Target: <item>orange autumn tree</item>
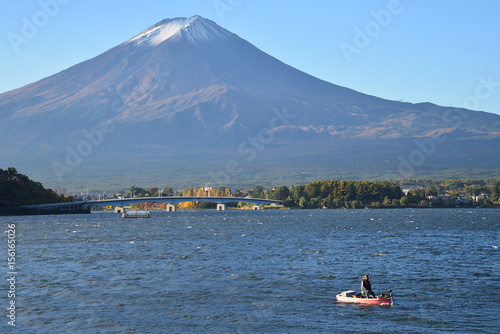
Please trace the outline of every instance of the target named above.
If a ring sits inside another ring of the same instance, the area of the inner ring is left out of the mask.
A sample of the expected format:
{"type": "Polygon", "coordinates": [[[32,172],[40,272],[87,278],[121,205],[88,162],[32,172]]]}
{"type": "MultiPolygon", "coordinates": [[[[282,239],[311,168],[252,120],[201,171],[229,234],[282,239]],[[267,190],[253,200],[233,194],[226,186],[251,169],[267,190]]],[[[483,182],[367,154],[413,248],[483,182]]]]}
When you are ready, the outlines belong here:
{"type": "MultiPolygon", "coordinates": [[[[179,207],[182,209],[191,209],[196,208],[196,206],[197,202],[196,202],[188,201],[190,202],[185,202],[179,203],[179,207]]],[[[197,190],[193,188],[191,189],[187,189],[182,191],[182,196],[184,197],[188,197],[195,196],[194,193],[197,190]]]]}
{"type": "MultiPolygon", "coordinates": [[[[216,189],[209,187],[202,187],[198,189],[194,188],[182,190],[182,197],[189,197],[193,196],[198,197],[232,197],[232,194],[229,188],[224,187],[220,187],[216,189]]],[[[199,207],[200,201],[191,201],[179,203],[179,207],[182,209],[193,209],[199,207]]]]}

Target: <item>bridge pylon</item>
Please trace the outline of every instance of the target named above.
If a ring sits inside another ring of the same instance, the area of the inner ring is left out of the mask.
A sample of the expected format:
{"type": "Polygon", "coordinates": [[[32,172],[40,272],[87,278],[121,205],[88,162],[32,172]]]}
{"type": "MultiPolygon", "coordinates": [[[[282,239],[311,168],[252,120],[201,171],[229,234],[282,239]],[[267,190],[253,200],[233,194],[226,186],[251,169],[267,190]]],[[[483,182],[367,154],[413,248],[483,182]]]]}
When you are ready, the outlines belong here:
{"type": "Polygon", "coordinates": [[[166,211],[169,212],[176,212],[176,205],[174,204],[168,203],[166,207],[166,211]]]}

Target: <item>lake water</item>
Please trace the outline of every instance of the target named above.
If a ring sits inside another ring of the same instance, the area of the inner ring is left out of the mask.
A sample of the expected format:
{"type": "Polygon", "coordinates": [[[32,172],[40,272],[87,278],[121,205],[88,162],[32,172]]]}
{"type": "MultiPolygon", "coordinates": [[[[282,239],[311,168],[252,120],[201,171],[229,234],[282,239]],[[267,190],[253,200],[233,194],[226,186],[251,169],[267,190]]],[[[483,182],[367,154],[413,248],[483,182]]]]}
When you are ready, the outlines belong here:
{"type": "MultiPolygon", "coordinates": [[[[500,327],[500,209],[402,209],[398,210],[342,210],[204,211],[152,212],[152,219],[122,219],[120,214],[98,213],[75,215],[24,217],[0,217],[5,231],[10,223],[16,225],[16,327],[9,326],[7,316],[9,282],[5,282],[1,300],[3,312],[0,331],[10,333],[333,333],[421,333],[497,333],[500,327]],[[344,289],[358,290],[364,273],[369,273],[376,294],[392,288],[395,298],[394,306],[365,306],[337,303],[334,296],[344,289]]],[[[4,254],[4,274],[9,271],[4,254]]],[[[4,250],[9,238],[4,234],[4,250]]]]}

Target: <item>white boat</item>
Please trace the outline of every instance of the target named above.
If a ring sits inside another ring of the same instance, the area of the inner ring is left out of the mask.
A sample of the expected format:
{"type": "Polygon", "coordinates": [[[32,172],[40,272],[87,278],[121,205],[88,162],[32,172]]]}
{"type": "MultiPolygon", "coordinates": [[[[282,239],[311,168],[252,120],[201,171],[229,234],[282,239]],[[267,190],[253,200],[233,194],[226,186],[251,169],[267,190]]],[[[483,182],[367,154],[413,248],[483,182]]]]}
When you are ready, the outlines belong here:
{"type": "Polygon", "coordinates": [[[126,211],[122,213],[122,218],[151,218],[151,215],[149,211],[126,211]]]}

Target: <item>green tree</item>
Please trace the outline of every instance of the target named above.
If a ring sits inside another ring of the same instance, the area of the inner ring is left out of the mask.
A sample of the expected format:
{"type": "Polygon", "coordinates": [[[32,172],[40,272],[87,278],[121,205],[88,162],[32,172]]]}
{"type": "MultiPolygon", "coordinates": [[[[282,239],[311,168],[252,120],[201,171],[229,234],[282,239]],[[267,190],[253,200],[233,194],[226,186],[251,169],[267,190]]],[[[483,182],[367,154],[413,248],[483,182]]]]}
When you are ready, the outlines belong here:
{"type": "Polygon", "coordinates": [[[302,208],[307,208],[307,199],[305,197],[301,197],[299,201],[299,206],[302,208]]]}
{"type": "Polygon", "coordinates": [[[311,198],[318,197],[320,193],[321,184],[320,182],[322,181],[316,181],[307,184],[304,189],[304,191],[308,198],[311,198]]]}
{"type": "Polygon", "coordinates": [[[252,197],[257,198],[264,198],[264,188],[261,186],[253,186],[251,189],[251,193],[252,197]]]}
{"type": "Polygon", "coordinates": [[[285,186],[281,186],[277,188],[276,188],[273,194],[274,195],[273,198],[279,200],[285,200],[290,194],[289,188],[285,186]]]}
{"type": "Polygon", "coordinates": [[[165,187],[163,190],[162,195],[165,196],[170,196],[174,194],[172,193],[174,193],[172,188],[170,187],[165,187]]]}
{"type": "Polygon", "coordinates": [[[300,198],[303,197],[304,193],[304,185],[298,185],[296,186],[292,185],[289,190],[290,194],[291,195],[289,195],[292,201],[298,206],[300,201],[300,198]]]}
{"type": "Polygon", "coordinates": [[[145,197],[154,197],[159,196],[159,189],[157,187],[153,187],[145,190],[145,197]]]}
{"type": "Polygon", "coordinates": [[[127,197],[144,197],[146,192],[145,189],[139,187],[133,186],[132,186],[128,192],[127,195],[127,197]]]}
{"type": "Polygon", "coordinates": [[[491,193],[491,201],[493,202],[497,202],[499,199],[500,195],[500,182],[498,181],[493,185],[491,193]]]}

